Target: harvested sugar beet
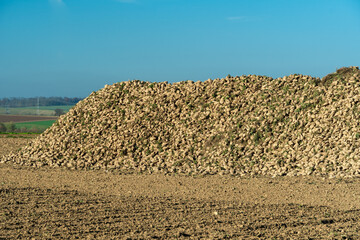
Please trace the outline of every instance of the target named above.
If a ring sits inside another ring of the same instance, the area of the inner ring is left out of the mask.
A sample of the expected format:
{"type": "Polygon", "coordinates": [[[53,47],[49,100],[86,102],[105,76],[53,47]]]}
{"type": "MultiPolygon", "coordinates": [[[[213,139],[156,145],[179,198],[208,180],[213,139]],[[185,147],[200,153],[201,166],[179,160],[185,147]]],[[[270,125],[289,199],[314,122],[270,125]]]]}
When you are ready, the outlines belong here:
{"type": "Polygon", "coordinates": [[[194,82],[187,81],[170,84],[165,82],[155,83],[143,82],[137,80],[113,84],[95,92],[79,103],[36,139],[18,152],[1,158],[1,162],[13,162],[21,165],[63,167],[73,169],[104,169],[127,173],[142,172],[146,173],[215,174],[228,174],[244,176],[261,175],[301,175],[356,176],[360,175],[360,72],[357,66],[341,69],[321,79],[298,74],[275,79],[269,77],[252,75],[194,82]]]}

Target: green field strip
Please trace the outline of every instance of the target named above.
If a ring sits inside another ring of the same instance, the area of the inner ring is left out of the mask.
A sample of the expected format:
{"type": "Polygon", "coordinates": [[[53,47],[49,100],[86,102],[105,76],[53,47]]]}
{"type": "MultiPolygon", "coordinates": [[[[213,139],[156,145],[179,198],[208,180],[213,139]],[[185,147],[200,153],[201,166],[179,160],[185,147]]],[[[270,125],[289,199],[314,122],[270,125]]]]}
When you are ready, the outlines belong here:
{"type": "Polygon", "coordinates": [[[44,121],[39,121],[29,122],[15,123],[15,127],[18,129],[24,129],[22,128],[31,129],[35,129],[44,130],[51,126],[57,120],[46,120],[44,121]]]}

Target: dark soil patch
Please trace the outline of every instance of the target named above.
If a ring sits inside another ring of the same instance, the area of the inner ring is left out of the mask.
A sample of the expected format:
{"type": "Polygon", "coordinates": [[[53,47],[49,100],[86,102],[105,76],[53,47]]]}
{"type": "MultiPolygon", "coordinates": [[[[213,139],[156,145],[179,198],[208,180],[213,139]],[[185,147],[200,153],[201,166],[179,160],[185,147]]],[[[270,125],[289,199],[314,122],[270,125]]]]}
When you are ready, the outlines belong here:
{"type": "Polygon", "coordinates": [[[51,120],[55,120],[59,117],[45,116],[34,116],[16,115],[0,115],[0,122],[4,123],[9,122],[15,122],[13,123],[22,122],[27,122],[38,121],[51,120]]]}

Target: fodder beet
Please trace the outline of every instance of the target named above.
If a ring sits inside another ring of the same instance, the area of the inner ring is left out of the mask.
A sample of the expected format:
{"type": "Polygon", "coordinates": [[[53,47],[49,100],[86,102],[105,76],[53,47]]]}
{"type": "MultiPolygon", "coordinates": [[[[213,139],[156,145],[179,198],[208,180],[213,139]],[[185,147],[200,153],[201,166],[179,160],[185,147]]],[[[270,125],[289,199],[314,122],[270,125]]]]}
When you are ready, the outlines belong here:
{"type": "Polygon", "coordinates": [[[125,173],[129,172],[199,174],[268,175],[306,175],[311,174],[333,176],[358,176],[360,172],[360,107],[360,72],[358,67],[342,68],[322,79],[297,74],[275,79],[264,76],[249,75],[194,82],[188,81],[170,84],[165,82],[157,83],[144,82],[136,80],[108,85],[84,99],[29,145],[17,153],[1,158],[2,162],[14,162],[22,165],[64,167],[74,169],[107,169],[125,173]]]}

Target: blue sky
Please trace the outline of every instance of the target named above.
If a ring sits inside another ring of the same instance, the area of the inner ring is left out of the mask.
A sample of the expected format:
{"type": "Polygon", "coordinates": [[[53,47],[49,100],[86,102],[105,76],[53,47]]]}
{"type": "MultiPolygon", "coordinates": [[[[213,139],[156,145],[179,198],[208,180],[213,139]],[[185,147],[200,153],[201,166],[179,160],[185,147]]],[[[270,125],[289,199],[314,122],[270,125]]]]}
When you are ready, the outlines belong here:
{"type": "Polygon", "coordinates": [[[195,81],[232,75],[254,74],[278,77],[298,73],[321,77],[343,66],[360,66],[360,0],[0,0],[0,98],[7,97],[59,96],[76,97],[85,97],[107,84],[134,79],[146,81],[161,81],[176,82],[190,79],[195,81]]]}

